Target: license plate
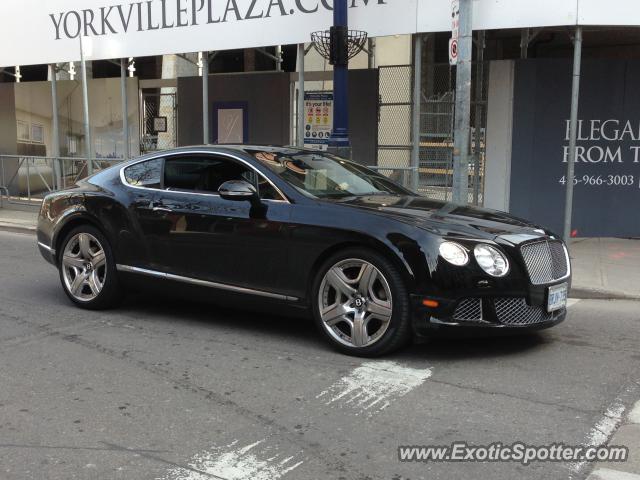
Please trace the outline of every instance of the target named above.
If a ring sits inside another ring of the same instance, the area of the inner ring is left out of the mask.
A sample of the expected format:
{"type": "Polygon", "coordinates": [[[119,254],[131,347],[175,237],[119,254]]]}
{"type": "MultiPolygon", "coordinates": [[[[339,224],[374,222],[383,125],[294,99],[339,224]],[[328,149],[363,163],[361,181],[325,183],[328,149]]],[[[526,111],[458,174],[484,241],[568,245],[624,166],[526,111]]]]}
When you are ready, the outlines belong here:
{"type": "Polygon", "coordinates": [[[565,308],[567,302],[568,290],[568,285],[566,283],[554,286],[548,288],[547,312],[551,312],[565,308]]]}

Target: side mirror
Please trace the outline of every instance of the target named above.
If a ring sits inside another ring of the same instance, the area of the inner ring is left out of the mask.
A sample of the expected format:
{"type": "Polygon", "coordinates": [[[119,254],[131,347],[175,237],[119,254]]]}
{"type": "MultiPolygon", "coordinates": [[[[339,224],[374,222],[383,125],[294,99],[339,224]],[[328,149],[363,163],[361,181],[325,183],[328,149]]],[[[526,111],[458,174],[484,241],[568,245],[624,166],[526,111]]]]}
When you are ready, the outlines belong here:
{"type": "Polygon", "coordinates": [[[223,183],[218,190],[220,197],[226,200],[239,201],[248,201],[253,202],[257,200],[258,196],[256,188],[249,183],[243,180],[231,180],[223,183]]]}

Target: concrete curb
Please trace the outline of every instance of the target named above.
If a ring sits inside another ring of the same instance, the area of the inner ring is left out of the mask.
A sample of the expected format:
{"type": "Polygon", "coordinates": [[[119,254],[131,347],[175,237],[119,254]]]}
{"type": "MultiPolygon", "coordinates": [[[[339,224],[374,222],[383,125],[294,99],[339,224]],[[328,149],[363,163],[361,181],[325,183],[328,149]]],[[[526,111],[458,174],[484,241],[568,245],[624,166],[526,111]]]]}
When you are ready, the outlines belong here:
{"type": "Polygon", "coordinates": [[[586,287],[572,287],[569,296],[570,298],[583,299],[612,300],[633,300],[637,301],[640,300],[640,296],[618,291],[614,291],[603,289],[597,289],[586,287]]]}
{"type": "Polygon", "coordinates": [[[0,222],[0,231],[5,231],[14,233],[18,233],[35,234],[36,232],[36,226],[23,225],[11,223],[0,222]]]}

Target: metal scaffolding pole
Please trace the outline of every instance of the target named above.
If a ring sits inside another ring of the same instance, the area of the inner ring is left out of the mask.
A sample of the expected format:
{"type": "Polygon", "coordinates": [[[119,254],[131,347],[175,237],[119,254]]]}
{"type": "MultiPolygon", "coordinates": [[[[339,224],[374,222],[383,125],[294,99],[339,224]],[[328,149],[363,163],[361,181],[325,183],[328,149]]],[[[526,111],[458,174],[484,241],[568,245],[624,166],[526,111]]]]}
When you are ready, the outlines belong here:
{"type": "Polygon", "coordinates": [[[469,200],[468,195],[469,161],[470,117],[470,104],[472,53],[472,0],[460,0],[458,55],[456,75],[456,90],[455,121],[453,163],[454,168],[453,175],[453,184],[452,199],[453,203],[467,204],[469,200]]]}
{"type": "Polygon", "coordinates": [[[570,119],[569,144],[569,154],[567,166],[565,207],[564,216],[564,226],[563,239],[568,243],[571,236],[571,229],[573,198],[573,184],[575,169],[576,148],[578,117],[579,98],[581,67],[582,43],[582,26],[577,26],[575,31],[572,88],[570,119]]]}
{"type": "Polygon", "coordinates": [[[58,104],[57,81],[57,65],[52,63],[49,67],[51,82],[52,106],[52,151],[54,175],[55,175],[56,188],[58,189],[62,188],[61,168],[59,163],[60,161],[59,125],[58,104]]]}
{"type": "Polygon", "coordinates": [[[414,34],[414,69],[413,92],[412,125],[412,146],[411,165],[412,169],[411,174],[411,188],[414,192],[418,192],[419,182],[420,148],[421,134],[420,136],[421,104],[422,56],[422,49],[423,37],[419,34],[414,34]]]}
{"type": "Polygon", "coordinates": [[[278,44],[275,48],[276,66],[276,71],[282,71],[282,46],[278,44]]]}
{"type": "Polygon", "coordinates": [[[374,38],[368,38],[368,68],[370,69],[374,69],[375,67],[375,50],[376,46],[374,38]]]}
{"type": "Polygon", "coordinates": [[[305,120],[304,98],[305,86],[305,47],[303,43],[298,45],[297,56],[298,82],[297,111],[297,147],[304,148],[305,120]]]}
{"type": "Polygon", "coordinates": [[[120,61],[121,69],[121,96],[122,104],[123,138],[123,150],[124,160],[128,160],[130,157],[130,142],[128,116],[128,103],[127,80],[127,74],[128,60],[123,57],[120,61]]]}
{"type": "Polygon", "coordinates": [[[210,141],[209,134],[209,87],[208,83],[209,77],[209,52],[202,52],[202,100],[203,122],[203,144],[207,145],[210,141]]]}
{"type": "Polygon", "coordinates": [[[521,51],[520,58],[525,60],[528,56],[528,49],[530,41],[530,32],[528,28],[524,28],[522,29],[521,30],[521,38],[520,47],[521,51]]]}
{"type": "Polygon", "coordinates": [[[475,132],[474,153],[474,166],[473,199],[473,205],[479,205],[480,176],[481,168],[480,170],[482,146],[481,145],[483,137],[481,129],[482,129],[483,103],[482,104],[484,85],[484,60],[485,38],[485,31],[479,31],[476,45],[477,51],[476,73],[475,116],[474,128],[475,132]]]}
{"type": "Polygon", "coordinates": [[[88,95],[87,73],[86,62],[84,54],[82,39],[82,35],[80,35],[81,72],[82,77],[83,99],[84,127],[87,158],[87,167],[88,175],[92,175],[94,170],[93,165],[93,153],[90,127],[88,95]]]}

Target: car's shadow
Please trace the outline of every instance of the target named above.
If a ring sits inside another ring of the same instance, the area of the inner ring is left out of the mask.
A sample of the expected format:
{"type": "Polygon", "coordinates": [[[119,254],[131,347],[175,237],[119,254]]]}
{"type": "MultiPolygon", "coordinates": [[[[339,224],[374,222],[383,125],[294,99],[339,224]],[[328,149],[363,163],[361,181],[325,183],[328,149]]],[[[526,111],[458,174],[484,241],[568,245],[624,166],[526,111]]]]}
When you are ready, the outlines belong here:
{"type": "MultiPolygon", "coordinates": [[[[155,322],[165,320],[170,321],[172,325],[180,324],[193,325],[213,330],[218,329],[245,334],[252,334],[276,342],[284,342],[289,349],[292,342],[298,342],[315,351],[323,349],[330,353],[330,346],[324,342],[310,317],[301,314],[296,316],[274,314],[226,306],[208,302],[186,301],[179,298],[165,297],[159,298],[146,292],[128,296],[122,306],[124,310],[136,317],[146,316],[155,322]]],[[[544,331],[511,336],[455,337],[446,338],[433,337],[423,341],[415,342],[404,349],[384,357],[389,360],[405,361],[450,361],[511,356],[539,349],[552,341],[544,331]]]]}
{"type": "Polygon", "coordinates": [[[177,297],[163,297],[159,298],[149,293],[136,293],[125,298],[120,310],[136,317],[144,316],[154,321],[169,320],[172,325],[183,324],[189,324],[212,329],[235,330],[241,333],[251,333],[273,337],[273,339],[282,338],[322,342],[310,318],[303,315],[280,315],[255,309],[248,309],[240,307],[232,307],[216,303],[181,299],[177,297]]]}
{"type": "Polygon", "coordinates": [[[526,352],[539,350],[551,341],[546,332],[533,332],[526,334],[503,336],[461,337],[433,337],[419,343],[415,343],[405,350],[398,353],[396,357],[410,360],[423,360],[452,361],[520,355],[526,352]]]}

